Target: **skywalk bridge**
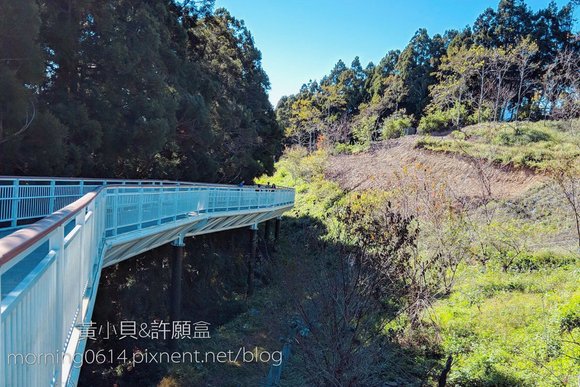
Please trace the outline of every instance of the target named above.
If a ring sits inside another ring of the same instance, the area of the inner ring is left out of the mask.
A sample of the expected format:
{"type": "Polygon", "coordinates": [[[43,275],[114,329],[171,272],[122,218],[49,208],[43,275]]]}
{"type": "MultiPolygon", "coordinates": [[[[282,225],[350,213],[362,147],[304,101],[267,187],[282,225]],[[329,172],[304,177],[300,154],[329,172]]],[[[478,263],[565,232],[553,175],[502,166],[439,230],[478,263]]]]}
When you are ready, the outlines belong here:
{"type": "Polygon", "coordinates": [[[279,217],[294,205],[294,191],[290,189],[274,189],[149,180],[116,180],[0,177],[0,386],[75,386],[81,369],[69,360],[82,358],[87,339],[82,337],[80,328],[90,322],[102,269],[167,243],[182,247],[184,237],[250,226],[255,230],[258,223],[279,217]],[[49,361],[34,361],[37,355],[44,355],[49,361]],[[14,354],[20,354],[25,361],[15,361],[14,354]]]}

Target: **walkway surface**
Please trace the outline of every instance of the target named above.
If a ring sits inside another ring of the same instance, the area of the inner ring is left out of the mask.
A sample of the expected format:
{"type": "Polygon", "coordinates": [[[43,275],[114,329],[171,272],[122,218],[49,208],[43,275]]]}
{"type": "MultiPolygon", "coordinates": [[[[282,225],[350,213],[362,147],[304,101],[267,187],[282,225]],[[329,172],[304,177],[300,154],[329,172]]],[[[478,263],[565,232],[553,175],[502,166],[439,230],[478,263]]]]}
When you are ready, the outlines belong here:
{"type": "Polygon", "coordinates": [[[294,205],[294,190],[283,188],[242,187],[166,181],[36,178],[0,176],[0,386],[31,386],[36,385],[75,386],[80,372],[80,364],[73,360],[82,358],[87,340],[80,334],[83,327],[90,323],[102,268],[112,265],[167,243],[178,241],[190,236],[249,226],[280,216],[294,205]],[[28,363],[34,356],[52,354],[56,361],[28,363]]]}

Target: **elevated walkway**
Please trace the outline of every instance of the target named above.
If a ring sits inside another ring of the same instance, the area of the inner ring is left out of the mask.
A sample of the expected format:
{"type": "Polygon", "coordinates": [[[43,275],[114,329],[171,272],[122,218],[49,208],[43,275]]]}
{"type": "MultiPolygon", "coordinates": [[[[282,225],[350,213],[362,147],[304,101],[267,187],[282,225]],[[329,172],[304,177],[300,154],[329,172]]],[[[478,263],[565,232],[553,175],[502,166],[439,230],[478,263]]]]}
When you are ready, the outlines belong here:
{"type": "Polygon", "coordinates": [[[86,341],[80,334],[80,329],[90,322],[102,269],[164,244],[191,236],[249,226],[280,216],[294,205],[294,190],[283,188],[278,189],[146,180],[115,180],[0,177],[0,386],[76,386],[86,341]]]}

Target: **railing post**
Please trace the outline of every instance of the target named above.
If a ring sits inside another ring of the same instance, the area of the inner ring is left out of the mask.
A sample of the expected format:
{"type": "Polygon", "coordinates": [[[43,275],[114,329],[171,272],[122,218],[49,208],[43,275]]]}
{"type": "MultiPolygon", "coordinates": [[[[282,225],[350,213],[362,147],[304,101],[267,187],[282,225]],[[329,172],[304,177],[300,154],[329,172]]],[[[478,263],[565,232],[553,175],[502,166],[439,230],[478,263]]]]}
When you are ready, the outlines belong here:
{"type": "Polygon", "coordinates": [[[18,216],[19,200],[20,202],[19,196],[20,198],[19,191],[19,179],[15,179],[13,182],[13,195],[12,199],[11,218],[11,224],[12,228],[17,226],[18,216]]]}
{"type": "Polygon", "coordinates": [[[56,189],[55,191],[56,182],[55,180],[51,180],[50,184],[49,193],[49,209],[48,214],[52,214],[55,210],[55,199],[56,201],[55,194],[56,189]]]}
{"type": "Polygon", "coordinates": [[[177,219],[177,215],[180,211],[179,200],[181,193],[180,188],[178,187],[173,187],[173,189],[175,193],[175,199],[174,203],[175,207],[174,211],[174,215],[173,219],[175,220],[177,219]]]}
{"type": "MultiPolygon", "coordinates": [[[[77,225],[80,225],[79,235],[77,236],[81,239],[79,241],[80,249],[79,260],[80,258],[79,271],[79,280],[82,281],[79,292],[79,299],[81,303],[81,309],[82,307],[82,302],[84,294],[83,286],[85,283],[84,269],[86,264],[86,259],[84,246],[85,240],[84,233],[85,235],[85,224],[86,206],[80,213],[77,217],[76,222],[77,225]]],[[[82,313],[81,316],[82,319],[82,313]]]]}
{"type": "Polygon", "coordinates": [[[118,214],[118,189],[113,189],[111,193],[112,193],[113,203],[112,209],[113,213],[112,222],[113,223],[112,234],[113,236],[117,235],[118,214]]]}
{"type": "Polygon", "coordinates": [[[143,196],[144,194],[143,187],[139,187],[138,204],[138,229],[142,229],[143,215],[143,201],[144,197],[143,196]]]}
{"type": "Polygon", "coordinates": [[[55,323],[55,331],[53,336],[54,342],[53,346],[56,350],[55,359],[57,359],[56,367],[55,371],[56,381],[55,385],[59,386],[62,385],[62,365],[64,351],[63,318],[63,282],[67,280],[64,275],[63,271],[64,261],[64,226],[60,225],[49,241],[49,249],[55,251],[56,279],[56,305],[54,313],[55,323]]]}

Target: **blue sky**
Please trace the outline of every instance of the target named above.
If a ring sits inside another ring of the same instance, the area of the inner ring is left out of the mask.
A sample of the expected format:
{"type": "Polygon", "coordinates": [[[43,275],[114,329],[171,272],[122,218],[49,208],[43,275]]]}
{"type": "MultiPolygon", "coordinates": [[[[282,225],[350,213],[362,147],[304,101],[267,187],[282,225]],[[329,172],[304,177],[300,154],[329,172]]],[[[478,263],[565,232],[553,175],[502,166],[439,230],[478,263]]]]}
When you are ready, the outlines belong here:
{"type": "MultiPolygon", "coordinates": [[[[330,70],[340,58],[348,65],[357,54],[364,68],[369,61],[377,63],[389,49],[403,49],[417,29],[425,26],[430,34],[441,33],[448,29],[460,29],[473,22],[480,13],[488,7],[496,8],[499,0],[313,0],[216,0],[216,7],[226,7],[237,19],[243,19],[254,37],[256,45],[262,52],[262,64],[271,81],[270,100],[274,106],[281,96],[296,93],[301,85],[311,79],[319,79],[330,70]]],[[[546,7],[550,0],[527,0],[527,4],[534,10],[546,7]]],[[[563,0],[556,0],[559,7],[567,3],[563,0]]],[[[577,20],[579,13],[576,9],[577,20]]]]}

